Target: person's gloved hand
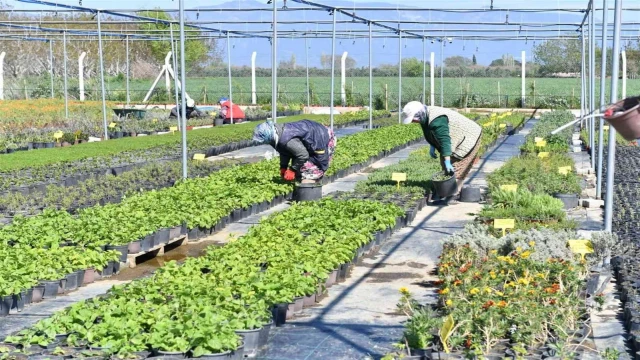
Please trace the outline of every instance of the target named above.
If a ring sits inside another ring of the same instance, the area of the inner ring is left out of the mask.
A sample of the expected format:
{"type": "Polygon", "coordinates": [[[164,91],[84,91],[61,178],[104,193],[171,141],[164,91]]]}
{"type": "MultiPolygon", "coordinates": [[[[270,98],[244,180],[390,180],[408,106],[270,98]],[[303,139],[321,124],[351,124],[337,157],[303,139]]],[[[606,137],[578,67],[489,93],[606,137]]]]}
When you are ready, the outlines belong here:
{"type": "Polygon", "coordinates": [[[455,173],[455,170],[450,160],[445,160],[444,162],[447,174],[452,175],[455,173]]]}
{"type": "Polygon", "coordinates": [[[431,146],[430,150],[430,154],[431,158],[436,159],[437,157],[436,150],[434,146],[431,146]]]}
{"type": "Polygon", "coordinates": [[[285,173],[287,170],[286,168],[282,168],[281,170],[280,168],[280,172],[281,178],[284,178],[285,173]]]}
{"type": "Polygon", "coordinates": [[[284,180],[288,181],[292,181],[295,180],[296,174],[293,170],[287,169],[286,169],[283,176],[284,180]]]}

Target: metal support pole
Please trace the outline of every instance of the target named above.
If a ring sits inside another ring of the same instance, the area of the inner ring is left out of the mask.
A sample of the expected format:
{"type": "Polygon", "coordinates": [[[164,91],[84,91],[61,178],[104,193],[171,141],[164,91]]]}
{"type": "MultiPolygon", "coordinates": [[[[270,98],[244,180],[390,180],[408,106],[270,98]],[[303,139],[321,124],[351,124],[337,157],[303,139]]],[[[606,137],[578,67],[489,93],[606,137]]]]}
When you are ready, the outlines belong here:
{"type": "Polygon", "coordinates": [[[398,122],[402,124],[402,34],[399,30],[398,32],[399,38],[399,62],[398,66],[399,74],[399,90],[398,97],[398,122]]]}
{"type": "MultiPolygon", "coordinates": [[[[180,104],[178,91],[179,85],[178,87],[177,70],[177,44],[174,42],[172,22],[170,25],[170,33],[171,49],[173,60],[173,66],[174,90],[176,107],[177,113],[177,117],[178,129],[182,129],[181,118],[180,104]]],[[[170,73],[167,68],[167,76],[170,76],[170,73]]],[[[127,90],[127,94],[129,93],[127,90]]]]}
{"type": "Polygon", "coordinates": [[[277,57],[277,42],[278,38],[277,27],[277,0],[273,0],[273,15],[272,26],[273,30],[272,43],[272,120],[277,123],[277,57]]]}
{"type": "Polygon", "coordinates": [[[441,87],[440,91],[441,95],[441,107],[444,107],[444,84],[443,80],[444,70],[444,43],[445,39],[441,39],[441,60],[440,77],[441,83],[440,87],[441,87]]]}
{"type": "MultiPolygon", "coordinates": [[[[607,172],[607,183],[605,205],[605,231],[612,232],[613,205],[614,179],[615,171],[616,134],[615,129],[610,125],[608,149],[607,172]]],[[[620,42],[620,35],[622,16],[622,0],[615,0],[614,23],[612,61],[612,75],[611,80],[610,103],[614,103],[618,101],[617,94],[618,78],[619,72],[620,42]]]]}
{"type": "Polygon", "coordinates": [[[431,51],[430,58],[430,106],[435,106],[435,53],[431,51]]]}
{"type": "Polygon", "coordinates": [[[521,55],[521,88],[522,86],[521,93],[521,107],[525,109],[526,103],[526,52],[522,50],[521,55]]]}
{"type": "Polygon", "coordinates": [[[108,141],[107,115],[106,108],[105,82],[104,81],[104,69],[103,50],[101,34],[101,20],[100,11],[98,11],[97,14],[98,38],[99,52],[100,77],[101,87],[102,106],[103,114],[104,139],[108,141]]]}
{"type": "MultiPolygon", "coordinates": [[[[595,23],[594,15],[593,6],[589,16],[589,33],[590,37],[589,39],[590,43],[589,54],[589,68],[590,84],[589,88],[590,93],[589,98],[590,109],[589,113],[593,114],[596,108],[595,105],[595,28],[594,21],[595,23]]],[[[592,168],[595,168],[595,136],[595,118],[592,118],[590,124],[591,131],[592,135],[590,147],[592,156],[592,168]]]]}
{"type": "Polygon", "coordinates": [[[334,9],[332,14],[333,18],[332,39],[332,45],[331,68],[331,76],[330,105],[330,126],[333,131],[334,125],[334,96],[335,76],[334,71],[335,73],[335,50],[336,28],[336,12],[334,9]]]}
{"type": "Polygon", "coordinates": [[[52,42],[50,39],[49,41],[50,69],[50,74],[51,94],[51,98],[53,99],[55,95],[54,94],[54,82],[53,63],[53,47],[52,42]]]}
{"type": "Polygon", "coordinates": [[[231,105],[229,109],[230,119],[230,124],[234,124],[233,117],[233,98],[231,70],[231,56],[230,51],[231,53],[230,38],[230,34],[227,30],[226,36],[227,34],[227,52],[228,68],[228,72],[229,94],[229,99],[230,105],[231,105]]]}
{"type": "Polygon", "coordinates": [[[306,71],[306,86],[307,102],[307,106],[309,112],[310,110],[310,84],[309,73],[309,69],[308,40],[306,36],[305,37],[305,51],[306,71]]]}
{"type": "Polygon", "coordinates": [[[425,104],[427,103],[426,94],[426,39],[424,38],[422,39],[423,45],[423,103],[425,104]]]}
{"type": "Polygon", "coordinates": [[[621,51],[622,71],[622,78],[621,95],[621,99],[625,99],[626,97],[627,83],[627,75],[628,77],[627,70],[627,62],[626,51],[622,50],[624,51],[621,51]]]}
{"type": "MultiPolygon", "coordinates": [[[[584,29],[585,28],[581,27],[581,95],[580,102],[581,106],[580,113],[581,120],[586,115],[585,106],[585,55],[585,51],[586,43],[584,35],[584,29]]],[[[586,125],[581,123],[581,128],[586,125]]]]}
{"type": "MultiPolygon", "coordinates": [[[[607,36],[608,32],[608,5],[607,0],[603,0],[602,27],[601,54],[602,54],[601,61],[600,98],[598,108],[601,108],[605,103],[606,82],[607,64],[607,48],[608,40],[607,36]]],[[[604,124],[604,119],[599,116],[598,139],[597,171],[596,194],[596,199],[602,199],[603,158],[604,136],[604,132],[603,128],[604,124]]]]}
{"type": "Polygon", "coordinates": [[[373,83],[372,60],[372,23],[370,22],[368,23],[369,29],[369,129],[371,130],[373,127],[373,88],[373,83]]]}
{"type": "Polygon", "coordinates": [[[185,35],[184,24],[185,20],[184,9],[184,0],[179,0],[179,19],[180,41],[180,59],[181,93],[181,113],[186,115],[182,117],[183,131],[181,131],[182,149],[182,174],[184,179],[187,179],[188,175],[188,170],[187,166],[188,158],[187,148],[186,113],[186,104],[187,100],[186,89],[186,77],[185,54],[185,35]]]}
{"type": "MultiPolygon", "coordinates": [[[[129,35],[127,35],[125,39],[126,61],[126,104],[128,108],[130,104],[130,62],[129,53],[130,55],[129,48],[129,35]]],[[[172,44],[172,48],[173,50],[173,33],[171,30],[172,44]]],[[[174,54],[174,69],[175,67],[175,51],[172,50],[173,54],[174,54]]],[[[176,91],[176,100],[177,98],[177,89],[176,91]]]]}
{"type": "Polygon", "coordinates": [[[65,112],[65,119],[68,119],[69,115],[68,102],[68,92],[67,69],[67,58],[66,35],[66,31],[63,31],[63,56],[64,84],[64,90],[65,112]]]}

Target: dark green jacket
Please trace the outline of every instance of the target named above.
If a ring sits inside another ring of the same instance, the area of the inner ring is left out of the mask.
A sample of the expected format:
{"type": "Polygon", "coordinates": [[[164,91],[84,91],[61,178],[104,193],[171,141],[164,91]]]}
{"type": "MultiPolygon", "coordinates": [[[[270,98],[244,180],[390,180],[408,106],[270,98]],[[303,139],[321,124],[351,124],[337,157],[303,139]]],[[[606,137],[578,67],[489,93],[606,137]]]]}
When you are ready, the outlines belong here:
{"type": "Polygon", "coordinates": [[[429,123],[427,119],[422,120],[420,124],[427,142],[438,150],[441,156],[445,157],[447,156],[451,156],[452,152],[451,147],[451,140],[448,120],[447,116],[443,115],[438,117],[429,123]]]}

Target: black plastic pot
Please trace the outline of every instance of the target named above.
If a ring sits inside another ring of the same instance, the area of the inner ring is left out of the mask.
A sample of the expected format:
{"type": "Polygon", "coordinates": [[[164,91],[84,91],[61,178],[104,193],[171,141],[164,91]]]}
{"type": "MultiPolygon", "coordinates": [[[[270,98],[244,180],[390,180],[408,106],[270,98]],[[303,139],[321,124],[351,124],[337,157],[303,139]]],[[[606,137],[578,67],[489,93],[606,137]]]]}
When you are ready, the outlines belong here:
{"type": "Polygon", "coordinates": [[[66,282],[65,288],[65,292],[67,292],[75,290],[78,288],[78,282],[77,273],[72,273],[65,276],[66,282]]]}
{"type": "Polygon", "coordinates": [[[55,142],[48,142],[44,143],[44,148],[54,148],[55,146],[55,142]]]}
{"type": "Polygon", "coordinates": [[[50,281],[42,281],[40,282],[44,287],[43,299],[49,299],[56,298],[56,297],[58,293],[58,288],[60,284],[60,280],[54,280],[50,281]]]}
{"type": "Polygon", "coordinates": [[[119,261],[121,262],[125,262],[127,261],[128,249],[128,244],[124,244],[126,245],[108,245],[106,246],[106,250],[114,250],[120,253],[119,261]]]}
{"type": "Polygon", "coordinates": [[[217,126],[222,126],[224,123],[224,119],[220,118],[215,118],[214,121],[214,125],[217,126]]]}
{"type": "Polygon", "coordinates": [[[37,285],[32,288],[32,303],[37,303],[41,302],[44,296],[45,285],[37,285]]]}
{"type": "Polygon", "coordinates": [[[130,254],[136,254],[141,252],[142,250],[142,241],[144,240],[137,240],[139,241],[134,241],[128,244],[127,249],[127,253],[130,254]]]}
{"type": "Polygon", "coordinates": [[[7,295],[9,296],[0,297],[0,316],[6,316],[10,313],[9,312],[13,305],[13,296],[11,295],[7,295]]]}
{"type": "Polygon", "coordinates": [[[141,242],[141,251],[146,252],[150,250],[154,245],[154,234],[152,234],[145,236],[145,237],[141,242]]]}
{"type": "Polygon", "coordinates": [[[262,328],[257,329],[249,330],[236,330],[235,333],[243,337],[244,345],[244,355],[248,357],[253,357],[256,353],[259,346],[259,341],[262,328]]]}
{"type": "Polygon", "coordinates": [[[113,275],[113,266],[112,262],[109,262],[103,269],[100,273],[101,276],[104,277],[108,277],[113,275]]]}
{"type": "Polygon", "coordinates": [[[181,226],[177,226],[177,227],[170,228],[169,233],[169,237],[171,240],[179,238],[181,235],[181,226]]]}
{"type": "Polygon", "coordinates": [[[168,228],[164,228],[160,230],[156,233],[156,237],[154,242],[156,245],[165,244],[170,241],[169,235],[170,237],[170,229],[168,228]]]}
{"type": "Polygon", "coordinates": [[[563,194],[557,193],[552,196],[562,201],[564,205],[564,209],[571,209],[575,208],[579,206],[579,199],[577,194],[563,194]]]}
{"type": "Polygon", "coordinates": [[[30,305],[32,303],[33,293],[33,288],[26,289],[23,293],[24,304],[26,305],[30,305]]]}
{"type": "Polygon", "coordinates": [[[295,201],[301,202],[306,201],[313,201],[318,200],[322,198],[322,186],[317,184],[297,184],[294,190],[293,199],[295,201]]]}
{"type": "Polygon", "coordinates": [[[437,176],[441,176],[441,173],[437,172],[439,173],[434,174],[432,178],[433,187],[435,192],[439,197],[444,198],[451,196],[456,194],[457,189],[457,184],[455,176],[452,176],[446,180],[442,181],[433,180],[437,176]]]}
{"type": "Polygon", "coordinates": [[[189,230],[187,235],[189,241],[197,241],[199,238],[199,232],[198,228],[194,228],[189,230]]]}
{"type": "Polygon", "coordinates": [[[276,326],[281,326],[285,324],[286,322],[286,315],[288,307],[288,303],[282,303],[280,304],[276,304],[272,309],[272,313],[275,325],[276,326]]]}
{"type": "MultiPolygon", "coordinates": [[[[205,354],[199,357],[196,358],[198,359],[225,359],[229,360],[234,359],[237,357],[231,351],[227,351],[225,352],[214,354],[205,354]]],[[[168,359],[169,358],[163,356],[160,358],[164,359],[168,359]]]]}
{"type": "Polygon", "coordinates": [[[157,350],[153,352],[157,355],[157,357],[165,358],[163,357],[170,357],[175,359],[186,358],[186,357],[185,353],[179,352],[169,352],[157,350]]]}
{"type": "Polygon", "coordinates": [[[84,279],[86,270],[79,270],[75,272],[75,273],[77,277],[77,281],[78,287],[80,287],[85,286],[84,279]]]}
{"type": "Polygon", "coordinates": [[[477,203],[481,201],[481,193],[480,188],[466,186],[461,189],[460,200],[462,202],[473,203],[477,203]]]}

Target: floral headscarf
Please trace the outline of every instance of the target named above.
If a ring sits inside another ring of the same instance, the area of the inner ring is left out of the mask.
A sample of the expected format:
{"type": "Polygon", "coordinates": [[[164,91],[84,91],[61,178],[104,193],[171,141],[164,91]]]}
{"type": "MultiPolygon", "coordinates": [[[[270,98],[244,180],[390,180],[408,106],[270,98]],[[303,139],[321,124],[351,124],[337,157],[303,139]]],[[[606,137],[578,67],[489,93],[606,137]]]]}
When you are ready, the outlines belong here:
{"type": "Polygon", "coordinates": [[[260,124],[254,129],[253,140],[261,144],[269,144],[275,146],[277,143],[277,139],[278,135],[275,128],[275,124],[271,121],[267,121],[267,122],[260,124]]]}

